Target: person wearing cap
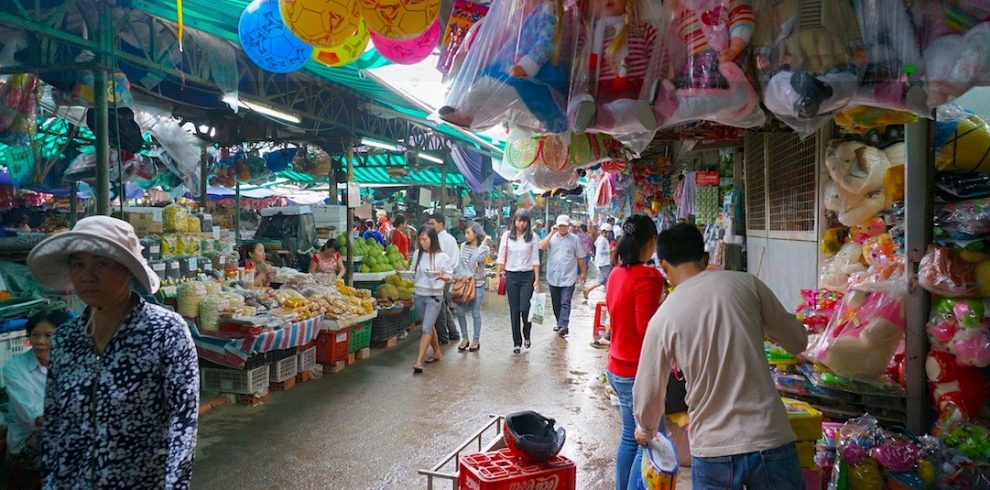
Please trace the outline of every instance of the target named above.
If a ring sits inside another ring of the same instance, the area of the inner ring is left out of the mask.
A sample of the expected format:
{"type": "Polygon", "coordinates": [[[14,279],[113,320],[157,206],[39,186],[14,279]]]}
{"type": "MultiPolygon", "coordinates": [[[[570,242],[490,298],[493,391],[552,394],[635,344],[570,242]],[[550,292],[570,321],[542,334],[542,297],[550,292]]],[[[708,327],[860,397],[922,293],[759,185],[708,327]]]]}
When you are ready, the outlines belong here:
{"type": "Polygon", "coordinates": [[[57,328],[52,338],[44,408],[45,488],[189,488],[194,457],[199,407],[199,375],[196,349],[185,321],[178,314],[144,301],[137,292],[154,294],[161,282],[142,256],[140,241],[129,223],[103,215],[81,219],[72,230],[55,235],[38,244],[28,256],[28,267],[37,281],[50,289],[73,292],[87,307],[81,316],[57,328]]]}
{"type": "Polygon", "coordinates": [[[552,306],[557,322],[553,330],[563,337],[569,333],[569,318],[572,300],[580,271],[580,282],[585,282],[587,274],[584,259],[585,254],[584,248],[576,235],[570,232],[570,218],[566,215],[559,215],[548,236],[543,239],[539,248],[548,252],[546,277],[550,289],[552,306]]]}

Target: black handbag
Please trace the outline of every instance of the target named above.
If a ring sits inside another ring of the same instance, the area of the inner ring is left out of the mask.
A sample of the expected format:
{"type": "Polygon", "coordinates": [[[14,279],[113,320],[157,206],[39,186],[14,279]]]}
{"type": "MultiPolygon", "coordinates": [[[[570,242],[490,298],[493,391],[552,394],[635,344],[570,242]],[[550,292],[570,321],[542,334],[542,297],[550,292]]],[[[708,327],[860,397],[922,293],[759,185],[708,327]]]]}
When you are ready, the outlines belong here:
{"type": "Polygon", "coordinates": [[[674,368],[670,373],[666,390],[665,407],[665,413],[670,414],[689,411],[686,402],[686,381],[682,373],[678,368],[674,368]]]}

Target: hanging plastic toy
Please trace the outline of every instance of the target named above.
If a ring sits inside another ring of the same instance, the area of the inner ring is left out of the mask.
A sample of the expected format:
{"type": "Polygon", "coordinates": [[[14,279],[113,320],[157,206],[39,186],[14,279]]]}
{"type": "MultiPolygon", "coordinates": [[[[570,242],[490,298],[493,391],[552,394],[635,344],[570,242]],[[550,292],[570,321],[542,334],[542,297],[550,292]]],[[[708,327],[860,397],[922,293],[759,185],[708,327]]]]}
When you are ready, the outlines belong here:
{"type": "Polygon", "coordinates": [[[242,13],[238,25],[238,33],[241,45],[245,53],[253,62],[263,69],[275,73],[288,73],[299,69],[308,61],[313,49],[294,35],[282,20],[277,0],[253,0],[242,13]]]}
{"type": "Polygon", "coordinates": [[[331,48],[318,50],[313,50],[313,59],[322,64],[332,67],[338,67],[347,65],[355,61],[364,53],[371,38],[365,22],[361,20],[358,26],[358,31],[356,35],[339,45],[331,48]]]}
{"type": "Polygon", "coordinates": [[[580,20],[576,34],[575,61],[572,74],[571,99],[568,111],[574,133],[587,131],[607,133],[624,142],[629,142],[634,152],[641,151],[650,141],[657,128],[657,121],[651,106],[656,80],[655,72],[658,37],[659,7],[652,2],[644,0],[584,0],[580,5],[580,20]]]}
{"type": "Polygon", "coordinates": [[[397,41],[389,39],[372,32],[371,39],[375,47],[382,56],[391,61],[400,64],[415,64],[425,59],[432,53],[440,38],[440,23],[435,21],[431,28],[419,36],[409,40],[397,41]]]}
{"type": "Polygon", "coordinates": [[[928,94],[928,108],[940,106],[963,94],[975,85],[990,85],[990,4],[982,0],[915,0],[912,13],[920,28],[923,50],[925,89],[928,94]]]}
{"type": "Polygon", "coordinates": [[[565,112],[569,81],[571,55],[568,42],[568,17],[574,11],[565,11],[562,0],[496,0],[487,16],[479,24],[477,35],[451,85],[444,106],[439,109],[439,116],[449,123],[474,130],[485,130],[505,122],[538,134],[567,132],[568,124],[565,112]]]}

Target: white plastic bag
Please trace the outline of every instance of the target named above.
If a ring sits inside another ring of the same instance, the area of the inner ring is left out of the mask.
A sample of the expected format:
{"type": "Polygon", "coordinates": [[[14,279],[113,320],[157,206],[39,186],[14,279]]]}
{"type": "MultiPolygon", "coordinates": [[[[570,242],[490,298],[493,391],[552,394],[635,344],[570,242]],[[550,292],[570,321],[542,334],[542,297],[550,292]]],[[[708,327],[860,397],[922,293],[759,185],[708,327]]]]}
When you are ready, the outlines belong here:
{"type": "Polygon", "coordinates": [[[546,293],[539,292],[535,292],[531,298],[528,321],[534,324],[538,324],[542,325],[544,319],[546,299],[546,293]]]}

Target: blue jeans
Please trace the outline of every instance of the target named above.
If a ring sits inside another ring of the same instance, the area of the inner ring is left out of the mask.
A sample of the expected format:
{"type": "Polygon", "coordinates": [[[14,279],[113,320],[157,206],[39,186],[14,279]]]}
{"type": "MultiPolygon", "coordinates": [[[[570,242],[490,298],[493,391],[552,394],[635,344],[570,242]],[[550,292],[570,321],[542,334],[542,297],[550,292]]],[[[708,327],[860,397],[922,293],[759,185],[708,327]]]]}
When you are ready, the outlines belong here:
{"type": "Polygon", "coordinates": [[[566,329],[569,325],[569,319],[573,294],[576,286],[562,287],[551,286],[549,287],[551,295],[551,300],[554,313],[557,320],[557,326],[561,329],[566,329]]]}
{"type": "Polygon", "coordinates": [[[805,488],[795,444],[791,443],[780,447],[768,450],[723,457],[704,458],[692,457],[692,488],[702,490],[733,490],[746,488],[750,490],[801,490],[805,488]]]}
{"type": "Polygon", "coordinates": [[[457,305],[457,314],[460,327],[461,337],[464,341],[469,340],[466,314],[470,309],[473,319],[474,331],[474,335],[472,339],[476,342],[480,342],[480,334],[482,322],[481,312],[481,308],[484,295],[484,286],[479,284],[475,290],[475,298],[472,302],[465,304],[457,305]]]}
{"type": "Polygon", "coordinates": [[[616,392],[619,399],[619,408],[622,421],[622,430],[619,444],[616,454],[616,477],[615,486],[616,490],[637,489],[642,479],[641,462],[643,453],[641,447],[636,443],[635,436],[636,422],[633,414],[632,397],[634,378],[620,377],[608,371],[607,376],[609,382],[616,392]]]}

